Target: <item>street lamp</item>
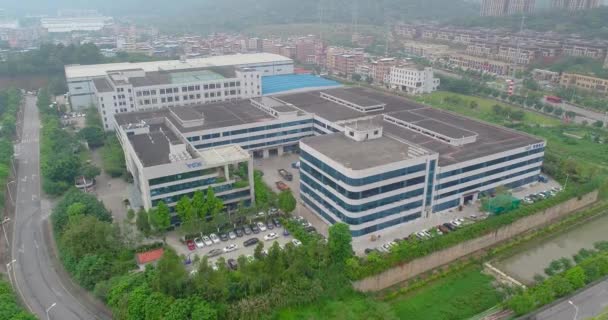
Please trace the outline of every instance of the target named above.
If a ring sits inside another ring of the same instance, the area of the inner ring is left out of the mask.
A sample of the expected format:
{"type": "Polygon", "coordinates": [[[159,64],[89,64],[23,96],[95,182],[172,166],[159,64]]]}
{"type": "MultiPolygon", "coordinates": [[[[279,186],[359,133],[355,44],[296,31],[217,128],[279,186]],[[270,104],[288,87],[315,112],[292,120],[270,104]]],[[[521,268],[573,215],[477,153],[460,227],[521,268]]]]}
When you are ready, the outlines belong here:
{"type": "MultiPolygon", "coordinates": [[[[2,229],[5,239],[8,248],[9,244],[9,242],[6,231],[4,227],[4,224],[9,222],[11,218],[7,217],[0,223],[2,228],[2,229]]],[[[14,259],[13,261],[15,261],[14,259]]]]}
{"type": "Polygon", "coordinates": [[[6,183],[6,188],[8,189],[9,197],[11,201],[11,203],[14,203],[14,201],[12,197],[12,193],[11,193],[9,185],[16,182],[17,181],[13,180],[6,183]]]}
{"type": "Polygon", "coordinates": [[[53,303],[53,304],[49,306],[46,310],[46,314],[47,320],[51,320],[50,319],[49,313],[51,309],[57,305],[57,303],[53,303]]]}
{"type": "Polygon", "coordinates": [[[578,306],[576,306],[571,300],[567,300],[569,301],[567,302],[575,308],[575,314],[573,319],[576,320],[577,320],[578,316],[579,309],[578,306]]]}

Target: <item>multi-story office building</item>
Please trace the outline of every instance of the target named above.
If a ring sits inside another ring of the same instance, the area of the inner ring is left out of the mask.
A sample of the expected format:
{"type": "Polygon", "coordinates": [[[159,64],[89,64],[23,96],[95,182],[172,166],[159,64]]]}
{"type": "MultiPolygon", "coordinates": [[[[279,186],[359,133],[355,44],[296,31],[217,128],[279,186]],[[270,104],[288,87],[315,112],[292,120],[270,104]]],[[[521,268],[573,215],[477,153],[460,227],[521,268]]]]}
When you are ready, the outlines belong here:
{"type": "MultiPolygon", "coordinates": [[[[227,68],[256,70],[261,76],[269,76],[293,73],[293,60],[282,56],[265,53],[251,53],[203,58],[133,63],[114,63],[91,65],[69,65],[65,67],[65,74],[68,86],[71,107],[77,109],[87,108],[91,106],[98,106],[99,100],[96,95],[96,91],[108,92],[122,86],[114,87],[109,79],[110,75],[118,76],[122,75],[140,75],[133,78],[136,83],[144,84],[148,81],[152,81],[153,77],[160,78],[170,73],[181,73],[184,78],[191,78],[187,81],[194,81],[193,77],[188,77],[188,71],[198,72],[205,69],[207,70],[227,68]],[[99,84],[103,89],[95,87],[94,79],[102,79],[99,84]],[[155,75],[150,78],[145,78],[147,74],[155,75]],[[109,88],[103,85],[107,84],[109,88]]],[[[126,100],[127,104],[121,105],[122,109],[129,109],[131,101],[127,98],[128,88],[126,92],[119,92],[126,100]]],[[[169,79],[179,81],[179,76],[169,79]]],[[[111,107],[116,102],[118,107],[118,101],[111,101],[111,107]]],[[[217,78],[222,74],[215,72],[217,78]]],[[[177,85],[178,91],[183,86],[177,85]]],[[[224,78],[236,79],[229,76],[224,78]]]]}
{"type": "Polygon", "coordinates": [[[242,99],[261,96],[262,88],[262,83],[259,70],[245,68],[236,69],[232,67],[211,67],[213,68],[189,69],[188,71],[146,72],[141,69],[128,71],[114,72],[109,72],[106,78],[94,78],[93,85],[98,109],[106,130],[114,130],[111,119],[114,114],[166,107],[191,105],[221,101],[242,99]]]}
{"type": "Polygon", "coordinates": [[[604,79],[595,77],[578,74],[569,73],[563,72],[560,77],[560,85],[567,87],[571,87],[600,93],[604,94],[608,94],[608,79],[604,79]]]}
{"type": "Polygon", "coordinates": [[[499,186],[514,188],[538,181],[544,154],[545,142],[538,138],[414,103],[406,99],[362,88],[353,88],[285,95],[277,98],[307,112],[314,113],[315,137],[303,139],[300,143],[301,198],[308,207],[328,223],[343,222],[349,224],[353,236],[362,236],[417,219],[424,219],[440,212],[445,212],[474,201],[485,194],[491,194],[499,186]]]}
{"type": "Polygon", "coordinates": [[[551,0],[551,8],[562,9],[566,9],[570,11],[583,10],[597,8],[601,6],[601,0],[551,0]]]}
{"type": "Polygon", "coordinates": [[[156,206],[161,201],[172,207],[184,196],[190,197],[197,191],[212,188],[217,196],[223,200],[225,205],[230,208],[242,201],[248,203],[254,201],[253,190],[253,170],[251,156],[237,145],[220,146],[203,150],[196,150],[177,129],[178,126],[188,126],[204,119],[193,120],[192,109],[175,107],[138,122],[131,122],[133,114],[116,115],[116,132],[124,151],[127,168],[132,175],[135,187],[138,192],[137,204],[147,209],[156,206]],[[245,167],[247,173],[244,177],[237,174],[239,167],[245,167]]]}
{"type": "Polygon", "coordinates": [[[412,94],[417,94],[430,93],[437,90],[440,83],[440,79],[434,77],[434,73],[431,67],[420,69],[415,66],[396,66],[391,68],[389,75],[388,75],[386,83],[390,88],[395,89],[412,94]]]}
{"type": "Polygon", "coordinates": [[[482,0],[481,7],[480,16],[502,16],[515,14],[530,13],[534,11],[535,7],[535,0],[482,0]]]}

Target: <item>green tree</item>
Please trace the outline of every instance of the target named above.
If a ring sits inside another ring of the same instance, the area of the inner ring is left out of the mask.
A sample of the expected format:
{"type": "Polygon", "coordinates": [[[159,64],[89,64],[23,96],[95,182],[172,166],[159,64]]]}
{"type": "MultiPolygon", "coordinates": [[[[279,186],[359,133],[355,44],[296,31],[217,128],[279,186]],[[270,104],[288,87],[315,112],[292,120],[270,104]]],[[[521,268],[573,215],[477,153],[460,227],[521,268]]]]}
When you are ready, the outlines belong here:
{"type": "Polygon", "coordinates": [[[197,190],[194,194],[192,198],[191,203],[192,208],[194,211],[196,216],[200,219],[205,219],[206,214],[205,209],[205,201],[203,193],[201,190],[197,190]]]}
{"type": "Polygon", "coordinates": [[[218,319],[218,315],[217,310],[216,310],[208,303],[204,301],[200,300],[199,302],[194,305],[191,317],[191,319],[210,320],[214,320],[218,319]]]}
{"type": "Polygon", "coordinates": [[[291,191],[292,190],[285,190],[280,193],[278,197],[278,205],[279,209],[286,213],[290,213],[294,211],[296,207],[297,203],[291,191]]]}
{"type": "Polygon", "coordinates": [[[472,109],[477,109],[479,106],[477,102],[478,101],[473,100],[471,102],[470,100],[469,107],[472,109]]]}
{"type": "Polygon", "coordinates": [[[351,75],[352,80],[357,82],[361,81],[362,78],[360,74],[354,73],[353,75],[352,73],[352,77],[351,75]]]}
{"type": "Polygon", "coordinates": [[[80,137],[86,141],[90,148],[96,148],[104,145],[105,133],[101,127],[95,127],[86,127],[82,129],[78,133],[80,137]]]}
{"type": "Polygon", "coordinates": [[[565,277],[575,290],[584,287],[586,283],[587,279],[586,278],[585,272],[580,266],[576,266],[576,267],[571,268],[565,272],[565,277]]]}
{"type": "Polygon", "coordinates": [[[594,122],[593,125],[594,126],[600,128],[604,126],[604,125],[603,121],[598,120],[594,122]]]}
{"type": "Polygon", "coordinates": [[[177,214],[180,218],[183,224],[184,223],[188,222],[195,218],[194,211],[190,200],[187,196],[183,196],[178,202],[176,205],[175,209],[177,214]]]}
{"type": "Polygon", "coordinates": [[[188,274],[184,267],[183,263],[179,256],[170,248],[165,248],[163,256],[158,262],[157,267],[157,271],[152,282],[154,289],[174,297],[181,297],[188,293],[184,291],[189,279],[188,274]]]}
{"type": "Polygon", "coordinates": [[[137,228],[144,236],[148,237],[150,234],[151,230],[148,213],[142,208],[137,212],[136,223],[137,228]]]}
{"type": "Polygon", "coordinates": [[[206,216],[211,217],[211,219],[216,219],[217,215],[225,208],[223,202],[220,198],[216,197],[212,187],[208,187],[206,195],[204,202],[203,210],[206,216]]]}
{"type": "Polygon", "coordinates": [[[100,174],[101,170],[97,167],[91,164],[86,163],[82,166],[79,171],[79,174],[90,180],[94,178],[100,174]]]}
{"type": "Polygon", "coordinates": [[[349,228],[346,224],[342,223],[338,223],[333,225],[329,228],[329,235],[328,240],[329,254],[332,260],[336,263],[341,265],[345,263],[352,255],[352,235],[349,228]]]}
{"type": "Polygon", "coordinates": [[[170,225],[170,212],[168,206],[163,202],[165,201],[160,201],[156,207],[152,209],[149,213],[151,225],[158,231],[165,231],[170,225]]]}
{"type": "Polygon", "coordinates": [[[535,306],[535,301],[533,296],[526,292],[522,293],[524,294],[519,294],[508,300],[507,304],[510,309],[514,311],[518,315],[523,315],[528,313],[533,310],[534,310],[535,306]]]}

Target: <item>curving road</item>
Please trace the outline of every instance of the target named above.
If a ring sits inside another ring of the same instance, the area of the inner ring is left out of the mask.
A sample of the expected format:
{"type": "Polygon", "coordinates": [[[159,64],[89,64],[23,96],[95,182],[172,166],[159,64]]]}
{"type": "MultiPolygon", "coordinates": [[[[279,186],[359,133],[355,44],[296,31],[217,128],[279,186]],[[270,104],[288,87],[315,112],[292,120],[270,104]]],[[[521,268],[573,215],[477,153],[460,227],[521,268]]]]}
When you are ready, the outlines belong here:
{"type": "Polygon", "coordinates": [[[92,319],[103,319],[107,317],[92,307],[85,306],[87,303],[81,294],[72,294],[67,288],[72,288],[72,284],[62,278],[53,263],[49,251],[53,244],[48,242],[47,224],[50,211],[50,207],[47,202],[40,200],[40,173],[39,144],[40,124],[38,111],[36,105],[36,97],[28,95],[25,98],[21,143],[16,146],[15,160],[18,164],[18,173],[15,216],[12,221],[11,262],[7,266],[10,281],[27,308],[41,319],[71,320],[92,319]]]}

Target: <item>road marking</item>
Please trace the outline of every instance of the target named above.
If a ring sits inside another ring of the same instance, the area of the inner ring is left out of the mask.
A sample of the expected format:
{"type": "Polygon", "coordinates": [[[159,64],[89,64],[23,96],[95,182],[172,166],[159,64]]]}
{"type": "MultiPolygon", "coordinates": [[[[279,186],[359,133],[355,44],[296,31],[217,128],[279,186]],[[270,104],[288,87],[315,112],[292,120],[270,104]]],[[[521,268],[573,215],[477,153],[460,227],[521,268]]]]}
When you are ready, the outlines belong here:
{"type": "Polygon", "coordinates": [[[39,249],[39,246],[36,240],[34,238],[33,242],[34,240],[34,245],[36,249],[39,249]]]}
{"type": "Polygon", "coordinates": [[[25,176],[20,180],[23,182],[27,182],[27,176],[25,176]]]}

